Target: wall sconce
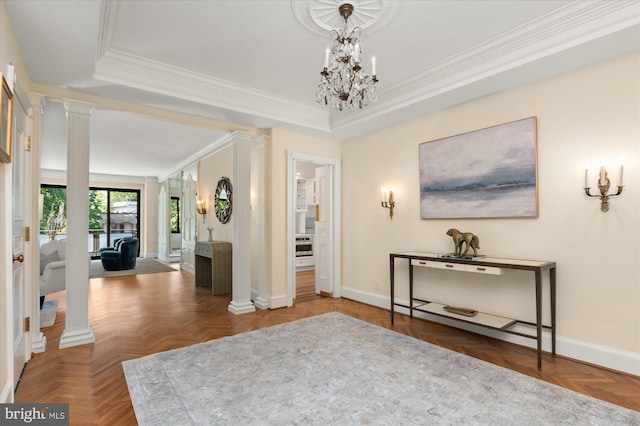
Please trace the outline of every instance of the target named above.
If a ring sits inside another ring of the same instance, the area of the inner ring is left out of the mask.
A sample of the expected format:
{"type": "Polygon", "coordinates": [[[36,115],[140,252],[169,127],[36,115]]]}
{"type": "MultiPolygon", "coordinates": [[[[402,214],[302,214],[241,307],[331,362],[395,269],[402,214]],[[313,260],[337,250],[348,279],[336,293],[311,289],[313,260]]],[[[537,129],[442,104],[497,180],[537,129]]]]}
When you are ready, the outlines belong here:
{"type": "Polygon", "coordinates": [[[197,199],[196,201],[197,213],[202,215],[203,221],[204,224],[205,222],[205,218],[207,211],[206,205],[206,201],[201,199],[197,199]]]}
{"type": "Polygon", "coordinates": [[[381,187],[381,207],[389,209],[389,215],[391,220],[393,217],[393,210],[395,206],[394,198],[393,197],[394,189],[392,186],[388,191],[386,187],[381,187]]]}
{"type": "Polygon", "coordinates": [[[624,186],[623,183],[623,159],[621,156],[619,162],[620,170],[619,183],[617,186],[617,192],[614,194],[609,194],[610,182],[605,166],[605,160],[601,159],[601,165],[599,174],[598,185],[597,185],[600,191],[600,194],[590,194],[589,179],[588,175],[590,167],[588,160],[585,164],[585,185],[584,189],[587,196],[592,197],[599,197],[601,201],[601,211],[606,213],[609,209],[609,202],[608,204],[609,197],[617,196],[621,194],[624,186]]]}

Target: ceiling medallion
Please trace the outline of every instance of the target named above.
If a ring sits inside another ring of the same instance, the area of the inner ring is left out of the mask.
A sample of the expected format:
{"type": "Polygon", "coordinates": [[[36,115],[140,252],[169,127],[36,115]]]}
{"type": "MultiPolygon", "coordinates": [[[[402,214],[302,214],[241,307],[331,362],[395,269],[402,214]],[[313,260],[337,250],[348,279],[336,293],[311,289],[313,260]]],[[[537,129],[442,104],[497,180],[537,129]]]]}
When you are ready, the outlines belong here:
{"type": "Polygon", "coordinates": [[[354,11],[353,4],[345,3],[338,8],[339,15],[344,19],[344,28],[337,30],[331,30],[329,45],[326,50],[323,69],[321,73],[321,78],[317,88],[316,101],[337,111],[364,109],[370,102],[375,102],[377,98],[376,91],[376,85],[378,81],[376,74],[376,61],[372,56],[372,77],[368,76],[361,65],[362,48],[360,40],[361,28],[357,27],[350,29],[347,24],[354,11]]]}
{"type": "MultiPolygon", "coordinates": [[[[313,33],[324,36],[330,31],[343,25],[343,18],[335,12],[345,0],[292,0],[292,11],[295,17],[302,26],[313,33]]],[[[359,27],[369,35],[384,27],[396,16],[398,0],[353,0],[349,2],[353,7],[351,18],[353,25],[359,27]]]]}

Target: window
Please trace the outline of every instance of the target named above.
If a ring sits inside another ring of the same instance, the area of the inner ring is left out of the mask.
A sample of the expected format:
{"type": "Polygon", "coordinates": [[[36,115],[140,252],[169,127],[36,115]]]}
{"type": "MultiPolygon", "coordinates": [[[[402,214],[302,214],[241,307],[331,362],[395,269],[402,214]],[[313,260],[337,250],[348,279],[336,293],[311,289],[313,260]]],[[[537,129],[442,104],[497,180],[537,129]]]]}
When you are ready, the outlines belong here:
{"type": "MultiPolygon", "coordinates": [[[[97,188],[90,188],[89,195],[89,213],[88,250],[93,256],[97,256],[100,248],[111,246],[116,238],[129,236],[138,237],[140,228],[139,218],[140,204],[140,191],[127,189],[97,188]]],[[[58,185],[41,185],[41,200],[40,244],[54,238],[61,239],[66,238],[66,187],[58,185]]]]}

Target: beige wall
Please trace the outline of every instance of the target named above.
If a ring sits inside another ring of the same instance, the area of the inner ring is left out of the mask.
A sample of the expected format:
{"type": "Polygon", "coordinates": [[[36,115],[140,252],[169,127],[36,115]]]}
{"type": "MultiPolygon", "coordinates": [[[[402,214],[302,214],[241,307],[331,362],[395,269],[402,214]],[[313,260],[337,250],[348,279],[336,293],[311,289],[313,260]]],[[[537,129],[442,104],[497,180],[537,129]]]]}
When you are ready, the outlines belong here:
{"type": "Polygon", "coordinates": [[[287,296],[287,278],[286,239],[287,231],[286,227],[288,215],[294,212],[287,212],[287,153],[290,151],[333,158],[340,158],[341,152],[341,144],[339,143],[278,129],[273,129],[271,138],[270,169],[271,182],[270,186],[270,193],[267,197],[270,201],[271,208],[268,217],[267,224],[270,241],[268,245],[271,249],[271,274],[268,283],[269,293],[272,298],[282,298],[287,296]]]}
{"type": "MultiPolygon", "coordinates": [[[[233,180],[233,146],[229,145],[199,161],[198,166],[198,197],[207,201],[207,213],[205,217],[204,224],[200,215],[198,215],[198,240],[207,241],[208,237],[208,227],[213,227],[213,239],[216,241],[222,241],[233,242],[233,223],[234,217],[233,212],[230,219],[226,224],[220,223],[215,214],[214,201],[215,192],[218,180],[223,176],[233,180]]],[[[231,185],[235,184],[232,180],[231,185]]]]}
{"type": "Polygon", "coordinates": [[[31,80],[26,65],[25,65],[13,31],[12,25],[7,14],[3,0],[0,12],[1,16],[0,27],[0,72],[6,74],[7,66],[10,63],[14,65],[17,78],[21,85],[28,93],[31,86],[31,80]]]}
{"type": "Polygon", "coordinates": [[[158,184],[157,179],[147,179],[144,186],[143,197],[141,201],[142,217],[144,219],[141,230],[142,237],[141,256],[158,258],[158,184]]]}
{"type": "MultiPolygon", "coordinates": [[[[633,54],[545,81],[492,96],[346,142],[342,146],[343,286],[366,298],[389,297],[388,256],[390,252],[414,250],[446,253],[452,249],[451,239],[445,235],[447,229],[453,227],[479,235],[483,254],[500,257],[556,261],[558,266],[558,337],[640,355],[640,179],[639,169],[640,125],[640,55],[633,54]],[[418,147],[420,143],[525,118],[537,116],[539,219],[420,220],[418,147]],[[625,156],[625,190],[622,196],[611,200],[609,213],[600,212],[599,201],[587,198],[583,191],[585,159],[598,166],[601,157],[608,158],[613,186],[618,182],[617,158],[625,156]],[[396,207],[392,221],[378,203],[382,185],[396,186],[396,207]]],[[[474,307],[500,314],[534,318],[532,276],[523,272],[511,273],[496,279],[455,272],[449,274],[429,272],[430,279],[438,282],[417,288],[419,295],[457,305],[474,307]]],[[[406,279],[406,269],[399,265],[398,279],[406,279]]],[[[401,288],[396,297],[408,299],[407,291],[401,288]]],[[[427,278],[426,271],[418,271],[417,280],[427,278]]]]}

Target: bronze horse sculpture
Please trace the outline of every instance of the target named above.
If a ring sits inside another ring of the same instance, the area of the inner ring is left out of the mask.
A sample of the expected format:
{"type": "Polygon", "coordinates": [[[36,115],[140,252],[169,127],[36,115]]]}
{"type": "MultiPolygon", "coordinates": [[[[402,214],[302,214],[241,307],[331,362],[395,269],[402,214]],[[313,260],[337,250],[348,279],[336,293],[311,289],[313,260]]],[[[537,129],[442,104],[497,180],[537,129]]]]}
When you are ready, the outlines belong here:
{"type": "Polygon", "coordinates": [[[478,237],[472,233],[468,232],[463,233],[455,229],[452,228],[447,231],[447,235],[452,237],[455,247],[454,255],[458,257],[465,257],[471,247],[473,250],[473,256],[477,256],[477,249],[480,249],[478,237]],[[462,252],[462,244],[465,242],[466,246],[463,254],[462,252]]]}

